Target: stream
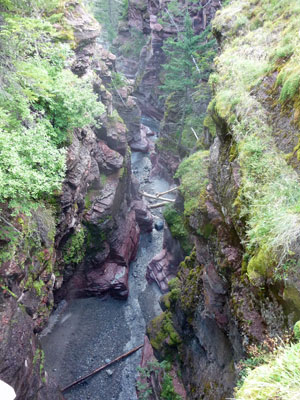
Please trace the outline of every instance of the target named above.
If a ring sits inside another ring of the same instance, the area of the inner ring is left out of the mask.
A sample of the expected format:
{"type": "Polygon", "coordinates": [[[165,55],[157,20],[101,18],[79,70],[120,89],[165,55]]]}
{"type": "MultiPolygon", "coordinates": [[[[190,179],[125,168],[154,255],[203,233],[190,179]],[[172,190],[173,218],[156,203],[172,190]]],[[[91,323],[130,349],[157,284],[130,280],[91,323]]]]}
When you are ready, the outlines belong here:
{"type": "MultiPolygon", "coordinates": [[[[42,347],[45,353],[45,367],[49,375],[55,379],[61,389],[73,381],[139,345],[143,344],[147,323],[161,312],[158,300],[162,294],[156,284],[148,284],[145,277],[147,266],[153,257],[161,251],[163,242],[163,230],[158,231],[154,228],[152,233],[142,234],[140,238],[139,248],[136,260],[130,264],[129,283],[129,296],[127,301],[117,300],[110,297],[75,299],[68,302],[62,301],[55,312],[50,318],[48,326],[41,336],[42,347]]],[[[142,350],[139,351],[65,392],[64,396],[66,400],[137,400],[135,387],[138,367],[140,363],[142,350]]],[[[158,177],[150,177],[151,169],[151,162],[148,154],[132,152],[132,172],[139,180],[142,190],[151,193],[167,191],[170,187],[168,182],[158,177]]],[[[162,219],[162,209],[153,209],[154,223],[162,219]]],[[[141,121],[149,126],[154,130],[155,126],[145,118],[141,121]]]]}

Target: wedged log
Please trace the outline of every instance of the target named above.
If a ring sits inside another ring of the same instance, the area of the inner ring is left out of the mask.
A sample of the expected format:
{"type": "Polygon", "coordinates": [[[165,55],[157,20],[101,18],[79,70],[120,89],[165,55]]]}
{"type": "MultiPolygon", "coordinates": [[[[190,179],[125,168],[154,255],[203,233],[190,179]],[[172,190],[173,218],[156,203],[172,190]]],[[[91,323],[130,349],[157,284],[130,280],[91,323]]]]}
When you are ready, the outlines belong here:
{"type": "Polygon", "coordinates": [[[164,202],[155,204],[149,206],[149,209],[152,209],[162,207],[169,204],[168,202],[164,202]]]}
{"type": "Polygon", "coordinates": [[[155,195],[152,195],[145,192],[140,193],[145,197],[147,197],[153,199],[162,200],[162,201],[174,203],[176,201],[173,199],[163,198],[163,197],[155,195]]]}

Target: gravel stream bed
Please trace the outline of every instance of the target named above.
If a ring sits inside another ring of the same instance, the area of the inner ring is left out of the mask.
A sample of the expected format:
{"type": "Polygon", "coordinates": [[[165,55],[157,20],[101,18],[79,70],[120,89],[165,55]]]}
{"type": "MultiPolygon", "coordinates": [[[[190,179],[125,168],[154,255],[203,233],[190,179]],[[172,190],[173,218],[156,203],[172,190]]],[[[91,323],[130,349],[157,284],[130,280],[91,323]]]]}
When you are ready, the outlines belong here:
{"type": "MultiPolygon", "coordinates": [[[[156,284],[148,284],[145,278],[147,265],[156,254],[162,249],[163,231],[158,231],[154,229],[152,233],[141,235],[140,243],[136,261],[131,263],[129,277],[129,296],[127,301],[116,300],[109,297],[101,299],[97,298],[77,299],[61,305],[60,310],[50,318],[49,324],[41,338],[43,349],[45,353],[45,367],[49,374],[55,378],[61,388],[85,374],[143,343],[147,323],[161,311],[158,301],[161,294],[156,284]]],[[[64,393],[65,400],[137,400],[135,385],[138,367],[141,357],[141,349],[133,355],[124,360],[114,364],[109,368],[64,393]]],[[[169,186],[168,182],[157,177],[150,178],[151,164],[148,154],[132,152],[132,168],[133,172],[140,182],[142,190],[152,193],[168,190],[169,186]]],[[[162,219],[161,209],[154,209],[154,221],[162,219]]]]}

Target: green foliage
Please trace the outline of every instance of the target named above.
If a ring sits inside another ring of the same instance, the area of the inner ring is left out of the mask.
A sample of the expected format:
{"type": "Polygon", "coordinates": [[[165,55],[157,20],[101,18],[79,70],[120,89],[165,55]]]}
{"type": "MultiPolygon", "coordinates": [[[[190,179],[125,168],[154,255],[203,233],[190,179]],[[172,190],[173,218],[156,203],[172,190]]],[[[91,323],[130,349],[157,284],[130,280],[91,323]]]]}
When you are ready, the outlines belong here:
{"type": "Polygon", "coordinates": [[[7,12],[3,14],[3,21],[0,34],[0,43],[2,51],[0,62],[1,85],[0,100],[0,202],[7,202],[16,214],[21,211],[27,213],[41,201],[60,190],[65,171],[65,150],[60,148],[68,144],[74,128],[80,128],[96,124],[96,118],[105,110],[93,92],[91,80],[80,79],[69,70],[65,69],[67,60],[71,55],[70,46],[57,41],[58,33],[52,23],[61,18],[61,13],[54,12],[60,1],[45,0],[31,1],[16,0],[4,2],[3,6],[7,12]],[[48,19],[44,17],[45,12],[51,14],[48,19]]]}
{"type": "Polygon", "coordinates": [[[279,100],[283,103],[294,98],[296,94],[299,94],[300,80],[300,69],[298,65],[291,70],[290,68],[286,68],[282,70],[278,76],[277,81],[277,85],[282,85],[282,87],[279,100]]]}
{"type": "Polygon", "coordinates": [[[45,123],[40,122],[35,124],[29,129],[24,127],[14,131],[0,126],[0,146],[1,150],[0,169],[0,203],[9,200],[10,207],[17,211],[21,210],[28,213],[33,205],[31,200],[37,200],[48,194],[60,189],[62,179],[64,178],[65,165],[64,151],[58,149],[52,144],[47,132],[47,127],[45,123]]]}
{"type": "Polygon", "coordinates": [[[153,320],[151,322],[148,328],[148,332],[150,333],[150,337],[151,345],[157,350],[161,349],[165,342],[171,347],[175,347],[182,342],[180,337],[174,328],[172,320],[172,315],[169,311],[161,314],[153,320]]]}
{"type": "Polygon", "coordinates": [[[37,297],[41,297],[42,295],[42,290],[45,285],[45,283],[41,280],[43,279],[38,279],[40,280],[36,280],[33,282],[33,286],[35,290],[37,295],[39,296],[37,297]]]}
{"type": "Polygon", "coordinates": [[[169,37],[164,43],[163,50],[167,57],[168,62],[162,66],[165,72],[162,87],[161,85],[162,90],[168,93],[168,94],[174,91],[185,91],[195,86],[197,76],[194,67],[192,58],[197,50],[198,48],[200,37],[199,35],[195,35],[192,26],[192,21],[187,12],[184,21],[184,30],[177,38],[169,37]]]}
{"type": "Polygon", "coordinates": [[[263,364],[267,361],[267,357],[265,353],[260,353],[262,354],[258,355],[242,360],[239,364],[240,372],[239,370],[238,380],[236,386],[238,388],[240,388],[243,384],[247,376],[249,375],[250,371],[263,364]]]}
{"type": "Polygon", "coordinates": [[[184,225],[184,220],[183,215],[181,215],[172,205],[170,206],[165,207],[163,215],[168,225],[173,237],[177,238],[179,240],[182,247],[185,253],[188,254],[191,250],[192,249],[191,245],[191,241],[190,241],[188,232],[184,225]]]}
{"type": "Polygon", "coordinates": [[[298,2],[285,0],[275,1],[257,1],[235,0],[218,13],[213,23],[213,29],[219,35],[222,31],[223,43],[223,51],[216,61],[217,70],[211,82],[215,95],[210,107],[212,118],[223,118],[232,133],[237,144],[238,153],[237,160],[240,164],[242,177],[239,193],[235,205],[240,215],[246,222],[247,231],[246,246],[249,254],[257,255],[259,248],[270,252],[277,260],[277,265],[283,266],[290,257],[290,253],[300,236],[300,225],[299,212],[300,196],[298,176],[287,163],[284,155],[279,152],[273,138],[272,126],[266,116],[266,110],[259,97],[262,90],[268,90],[268,87],[260,86],[261,90],[257,94],[257,89],[265,77],[271,72],[279,71],[274,89],[281,88],[277,103],[281,103],[286,107],[288,103],[297,102],[299,97],[299,60],[298,43],[299,35],[297,22],[299,18],[300,8],[298,2]]]}
{"type": "MultiPolygon", "coordinates": [[[[118,30],[118,23],[120,18],[125,11],[122,7],[126,7],[124,2],[120,8],[120,3],[114,0],[95,0],[92,4],[92,8],[95,18],[98,20],[102,27],[102,34],[105,41],[111,45],[116,37],[118,30]]],[[[127,12],[128,10],[128,0],[127,1],[127,12]]]]}
{"type": "Polygon", "coordinates": [[[300,321],[297,321],[294,326],[293,331],[295,339],[299,341],[300,339],[300,321]]]}
{"type": "Polygon", "coordinates": [[[300,397],[299,381],[300,379],[300,343],[288,345],[280,349],[277,355],[268,362],[252,370],[246,378],[240,389],[237,390],[235,397],[238,400],[250,399],[253,400],[269,400],[274,399],[294,400],[300,397]]]}
{"type": "Polygon", "coordinates": [[[209,159],[209,151],[198,151],[183,161],[180,165],[175,175],[175,178],[180,178],[181,182],[180,185],[180,189],[183,195],[185,200],[184,207],[184,215],[189,216],[199,207],[203,206],[204,203],[206,187],[208,182],[207,175],[207,171],[209,159]]]}
{"type": "Polygon", "coordinates": [[[112,71],[112,83],[114,88],[117,89],[121,88],[125,86],[127,82],[126,77],[121,73],[112,71]]]}
{"type": "Polygon", "coordinates": [[[85,231],[82,227],[81,229],[72,235],[69,239],[65,245],[63,249],[63,254],[64,262],[67,264],[72,264],[70,263],[78,264],[82,261],[85,255],[85,231]]]}
{"type": "Polygon", "coordinates": [[[167,400],[181,400],[182,398],[175,391],[172,376],[168,373],[171,369],[171,364],[166,361],[162,361],[161,363],[155,361],[153,362],[148,362],[145,368],[138,367],[139,374],[139,378],[137,381],[138,396],[139,400],[146,400],[150,398],[153,393],[150,380],[151,376],[155,376],[156,379],[160,379],[162,381],[161,388],[160,398],[167,400]]]}
{"type": "Polygon", "coordinates": [[[130,30],[130,39],[129,39],[121,46],[119,50],[124,56],[129,58],[130,57],[138,58],[143,47],[145,46],[146,42],[146,36],[140,31],[133,27],[130,30]]]}
{"type": "Polygon", "coordinates": [[[161,398],[167,400],[180,400],[182,399],[181,396],[176,393],[174,387],[173,381],[171,375],[166,373],[163,378],[161,396],[161,398]]]}
{"type": "Polygon", "coordinates": [[[122,7],[122,18],[126,20],[128,19],[128,14],[129,4],[129,0],[123,0],[122,7]]]}

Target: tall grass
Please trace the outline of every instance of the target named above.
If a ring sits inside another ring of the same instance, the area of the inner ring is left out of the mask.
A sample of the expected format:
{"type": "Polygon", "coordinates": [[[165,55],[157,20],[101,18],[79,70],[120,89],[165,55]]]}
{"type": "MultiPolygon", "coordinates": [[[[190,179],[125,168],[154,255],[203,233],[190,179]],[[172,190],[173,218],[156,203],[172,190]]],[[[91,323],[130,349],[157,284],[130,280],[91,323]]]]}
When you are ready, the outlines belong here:
{"type": "Polygon", "coordinates": [[[249,373],[240,389],[236,392],[236,400],[295,400],[300,399],[300,343],[287,346],[281,349],[276,357],[271,359],[269,362],[256,368],[249,373]]]}

